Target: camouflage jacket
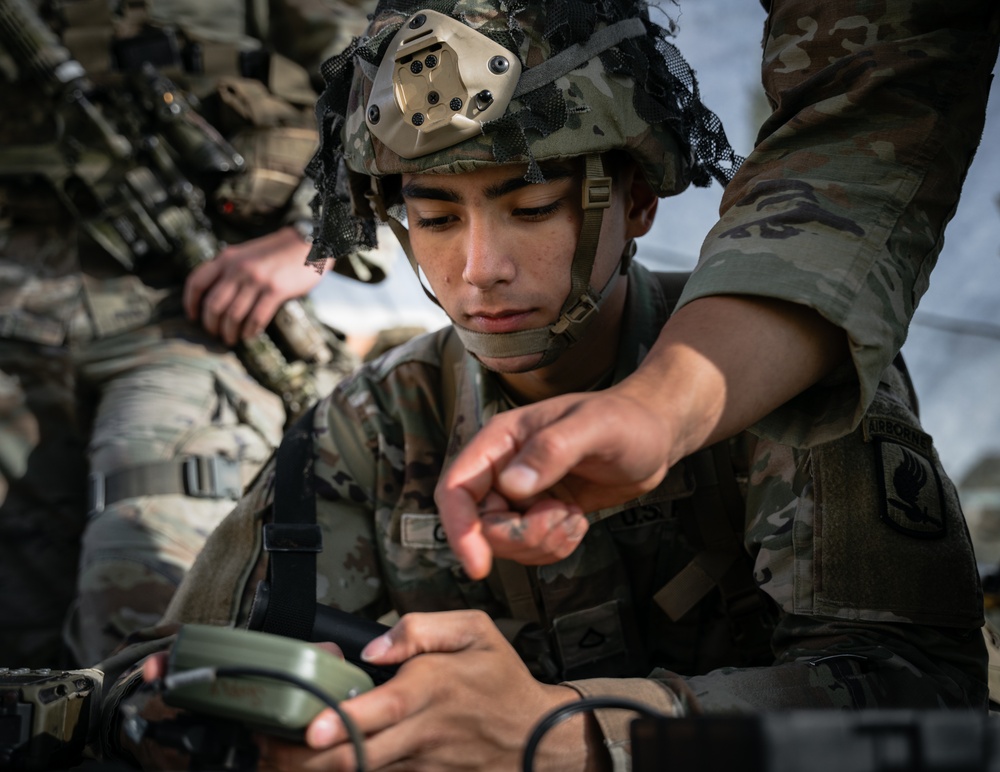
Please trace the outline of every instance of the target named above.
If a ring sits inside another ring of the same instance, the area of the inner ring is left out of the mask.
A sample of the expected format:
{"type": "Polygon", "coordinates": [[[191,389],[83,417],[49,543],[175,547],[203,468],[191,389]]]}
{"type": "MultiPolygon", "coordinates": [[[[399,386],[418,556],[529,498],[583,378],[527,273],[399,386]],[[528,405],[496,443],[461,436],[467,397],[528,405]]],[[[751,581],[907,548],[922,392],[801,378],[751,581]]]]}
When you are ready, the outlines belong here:
{"type": "MultiPolygon", "coordinates": [[[[290,223],[311,222],[314,187],[303,171],[317,144],[314,111],[319,64],[364,29],[367,0],[283,0],[273,3],[238,0],[151,0],[140,14],[141,4],[129,4],[129,20],[111,14],[108,0],[68,0],[59,4],[61,41],[97,85],[96,103],[101,107],[103,90],[122,90],[120,76],[112,66],[112,39],[132,45],[116,50],[120,59],[153,45],[138,30],[165,29],[180,51],[176,65],[160,67],[246,160],[246,171],[228,178],[208,194],[207,213],[215,239],[231,244],[262,235],[290,223]]],[[[169,261],[136,258],[134,267],[120,264],[108,252],[65,226],[70,218],[48,180],[60,180],[69,168],[66,152],[80,132],[37,83],[0,67],[0,101],[19,107],[0,114],[0,337],[58,346],[63,340],[99,337],[138,327],[154,318],[180,314],[179,299],[186,269],[169,261]]],[[[387,267],[379,254],[368,254],[339,261],[337,271],[364,280],[381,280],[387,267]]],[[[85,178],[92,170],[84,153],[78,167],[85,178]]],[[[1,43],[0,64],[8,63],[1,43]]]]}
{"type": "MultiPolygon", "coordinates": [[[[534,600],[533,609],[508,601],[506,576],[471,582],[446,544],[432,497],[440,471],[487,418],[508,406],[497,380],[462,351],[449,327],[401,346],[355,372],[318,406],[313,425],[317,517],[324,543],[317,562],[317,600],[374,619],[386,613],[478,608],[494,617],[539,678],[566,681],[584,695],[627,695],[667,712],[817,707],[931,706],[985,706],[986,661],[981,633],[982,597],[971,547],[955,492],[912,411],[904,378],[894,367],[887,370],[861,428],[839,440],[804,451],[743,435],[724,445],[733,469],[721,521],[712,498],[717,476],[698,454],[676,466],[658,490],[625,507],[591,514],[592,527],[576,552],[556,565],[520,570],[534,600]],[[671,584],[672,577],[691,576],[693,558],[709,571],[730,537],[739,556],[720,582],[692,594],[671,584]]],[[[184,622],[244,624],[257,582],[267,576],[268,554],[262,549],[261,524],[270,518],[274,467],[269,467],[227,520],[214,532],[152,639],[184,622]]],[[[661,287],[640,265],[633,265],[615,380],[635,370],[669,314],[661,287]]],[[[627,764],[628,717],[609,710],[598,714],[609,747],[621,764],[627,764]]]]}
{"type": "Polygon", "coordinates": [[[881,374],[903,344],[909,323],[942,246],[944,228],[954,212],[966,170],[978,146],[1000,33],[1000,6],[993,0],[960,0],[943,4],[911,0],[762,0],[769,11],[764,34],[763,81],[773,112],[759,132],[756,146],[724,193],[721,218],[705,240],[699,264],[681,303],[707,295],[734,293],[781,298],[812,307],[848,334],[854,364],[777,410],[757,427],[771,437],[800,446],[826,441],[856,428],[875,394],[881,374]]]}

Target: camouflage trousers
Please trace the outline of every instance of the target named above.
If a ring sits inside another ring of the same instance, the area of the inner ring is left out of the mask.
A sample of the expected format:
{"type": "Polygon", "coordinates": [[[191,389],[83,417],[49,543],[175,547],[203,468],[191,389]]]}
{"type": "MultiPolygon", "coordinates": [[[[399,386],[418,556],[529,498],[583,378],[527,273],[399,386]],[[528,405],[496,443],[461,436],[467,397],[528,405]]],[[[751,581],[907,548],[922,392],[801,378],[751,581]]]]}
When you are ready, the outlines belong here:
{"type": "Polygon", "coordinates": [[[233,498],[205,498],[177,493],[129,496],[92,510],[88,522],[88,470],[96,478],[113,476],[123,470],[193,457],[221,457],[238,463],[239,480],[246,485],[278,444],[286,416],[280,399],[250,378],[236,356],[187,320],[175,319],[83,344],[53,347],[17,341],[0,341],[0,666],[91,665],[106,656],[126,634],[157,619],[210,532],[233,506],[233,498]],[[64,625],[69,659],[60,639],[64,625]]]}

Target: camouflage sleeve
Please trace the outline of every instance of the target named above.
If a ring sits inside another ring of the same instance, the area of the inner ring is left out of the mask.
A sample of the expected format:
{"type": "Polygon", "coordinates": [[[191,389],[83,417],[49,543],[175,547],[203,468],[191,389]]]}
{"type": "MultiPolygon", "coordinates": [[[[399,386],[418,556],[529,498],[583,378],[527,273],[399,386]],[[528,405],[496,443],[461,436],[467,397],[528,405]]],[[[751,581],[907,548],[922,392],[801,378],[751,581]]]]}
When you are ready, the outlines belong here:
{"type": "Polygon", "coordinates": [[[782,407],[755,427],[764,435],[798,446],[809,446],[846,434],[859,422],[874,393],[879,376],[902,345],[915,307],[925,290],[984,125],[986,101],[1000,33],[1000,6],[993,0],[957,0],[943,4],[903,0],[771,0],[764,41],[763,82],[774,112],[760,130],[756,147],[724,193],[721,219],[706,237],[698,267],[682,296],[682,304],[706,295],[743,294],[780,298],[812,307],[848,334],[853,365],[782,407]]]}

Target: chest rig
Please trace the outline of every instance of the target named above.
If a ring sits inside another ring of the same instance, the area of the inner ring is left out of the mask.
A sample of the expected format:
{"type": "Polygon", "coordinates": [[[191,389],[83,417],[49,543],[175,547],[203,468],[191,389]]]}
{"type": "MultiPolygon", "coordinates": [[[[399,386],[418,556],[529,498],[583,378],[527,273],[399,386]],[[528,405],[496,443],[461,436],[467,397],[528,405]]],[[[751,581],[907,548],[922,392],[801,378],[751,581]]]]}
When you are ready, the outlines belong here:
{"type": "MultiPolygon", "coordinates": [[[[560,581],[561,566],[527,567],[508,560],[496,560],[486,585],[504,613],[493,618],[538,680],[553,682],[578,678],[644,676],[656,665],[695,673],[723,665],[746,666],[771,662],[768,609],[753,577],[753,560],[743,547],[745,512],[743,470],[736,465],[729,440],[687,457],[674,467],[658,488],[636,501],[589,515],[594,533],[588,535],[606,568],[587,575],[581,587],[560,581]],[[645,537],[659,528],[674,528],[685,547],[677,556],[645,537]]],[[[312,440],[309,430],[288,433],[278,453],[272,523],[265,525],[264,549],[269,553],[269,611],[264,631],[304,638],[311,636],[315,610],[316,556],[322,549],[313,491],[301,493],[304,466],[312,440]],[[292,444],[301,446],[299,453],[290,452],[292,444]]],[[[453,334],[442,356],[442,403],[451,410],[456,405],[459,373],[465,349],[453,334]]],[[[687,273],[657,275],[673,309],[687,273]]]]}

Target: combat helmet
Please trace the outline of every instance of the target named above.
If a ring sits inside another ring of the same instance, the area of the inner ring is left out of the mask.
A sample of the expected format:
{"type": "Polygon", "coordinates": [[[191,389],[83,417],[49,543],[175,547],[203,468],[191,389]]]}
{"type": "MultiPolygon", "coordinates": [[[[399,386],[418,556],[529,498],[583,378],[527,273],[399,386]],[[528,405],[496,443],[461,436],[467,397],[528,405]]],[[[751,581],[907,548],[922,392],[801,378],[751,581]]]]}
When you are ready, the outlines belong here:
{"type": "Polygon", "coordinates": [[[625,252],[619,271],[601,289],[589,286],[604,210],[610,205],[612,179],[605,171],[602,153],[627,151],[659,197],[679,193],[690,184],[707,187],[714,178],[725,186],[742,160],[732,151],[718,118],[702,104],[693,71],[667,38],[669,32],[651,20],[646,0],[381,0],[365,35],[321,67],[326,87],[316,106],[322,143],[308,170],[317,183],[317,226],[311,261],[376,246],[376,217],[391,226],[419,279],[399,194],[399,176],[404,173],[459,173],[490,165],[526,163],[528,182],[544,182],[540,161],[584,157],[583,218],[573,263],[571,288],[557,321],[542,328],[506,333],[482,333],[453,325],[472,354],[499,357],[544,353],[536,368],[551,362],[581,336],[631,258],[634,244],[625,252]]]}

